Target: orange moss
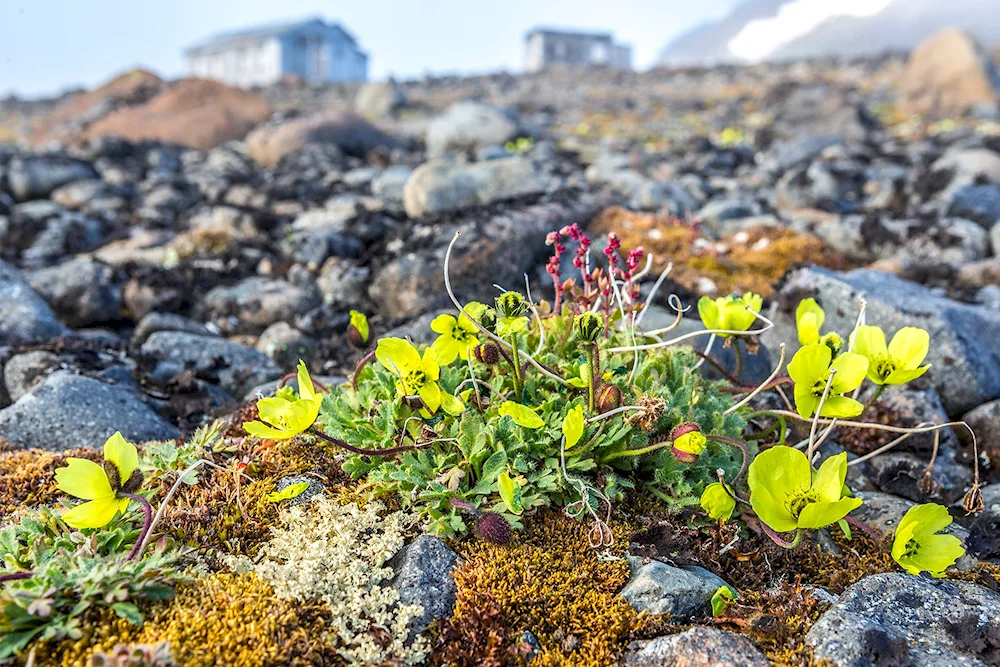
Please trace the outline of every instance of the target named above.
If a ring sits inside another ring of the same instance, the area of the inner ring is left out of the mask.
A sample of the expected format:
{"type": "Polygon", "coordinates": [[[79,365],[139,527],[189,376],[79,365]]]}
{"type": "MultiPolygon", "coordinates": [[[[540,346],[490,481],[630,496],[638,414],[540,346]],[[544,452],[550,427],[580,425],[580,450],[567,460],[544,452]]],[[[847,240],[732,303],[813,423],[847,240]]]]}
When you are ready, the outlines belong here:
{"type": "MultiPolygon", "coordinates": [[[[442,627],[434,660],[456,665],[501,664],[524,651],[520,636],[526,629],[534,633],[543,649],[531,665],[613,665],[630,639],[641,633],[654,633],[670,627],[665,621],[639,613],[617,594],[629,577],[627,561],[600,559],[599,552],[587,544],[588,524],[548,510],[528,520],[512,546],[498,546],[476,541],[458,545],[465,562],[456,573],[457,599],[453,616],[442,627]]],[[[620,539],[628,533],[628,526],[618,523],[612,527],[620,539]]]]}
{"type": "Polygon", "coordinates": [[[153,604],[144,610],[146,621],[141,627],[132,625],[107,611],[95,616],[83,629],[85,635],[77,641],[67,640],[53,646],[41,645],[36,655],[37,663],[62,667],[86,667],[93,654],[110,651],[118,644],[152,644],[167,640],[176,664],[188,667],[212,667],[218,665],[237,667],[264,667],[283,665],[343,665],[325,638],[329,613],[319,604],[283,601],[276,598],[270,586],[254,575],[214,574],[179,588],[175,598],[167,602],[153,604]]]}
{"type": "Polygon", "coordinates": [[[654,254],[654,272],[661,271],[670,261],[675,264],[669,279],[696,293],[699,279],[708,278],[718,287],[719,294],[740,293],[748,290],[766,296],[773,292],[774,284],[795,264],[810,263],[841,270],[847,266],[843,257],[829,249],[817,238],[796,233],[786,229],[763,225],[723,239],[718,243],[728,251],[714,255],[694,248],[694,241],[701,237],[693,228],[677,219],[654,214],[633,212],[620,207],[612,207],[605,210],[591,225],[591,232],[604,234],[613,231],[619,235],[625,250],[641,246],[654,254]]]}
{"type": "Polygon", "coordinates": [[[0,440],[0,519],[8,516],[19,509],[54,503],[61,494],[56,488],[54,473],[56,468],[64,466],[66,458],[70,456],[99,460],[100,456],[97,452],[87,449],[81,449],[59,454],[37,449],[15,449],[5,441],[0,440]]]}

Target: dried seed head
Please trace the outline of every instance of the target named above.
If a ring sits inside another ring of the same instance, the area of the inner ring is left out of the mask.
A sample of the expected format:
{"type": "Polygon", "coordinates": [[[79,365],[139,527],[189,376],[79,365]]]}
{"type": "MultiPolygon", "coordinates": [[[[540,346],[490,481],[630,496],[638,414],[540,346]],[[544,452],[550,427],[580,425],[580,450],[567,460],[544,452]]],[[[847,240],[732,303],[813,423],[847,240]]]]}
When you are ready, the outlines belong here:
{"type": "Polygon", "coordinates": [[[512,528],[506,519],[500,514],[493,512],[485,512],[479,518],[476,525],[476,530],[480,538],[493,544],[504,545],[509,543],[512,537],[512,528]]]}
{"type": "Polygon", "coordinates": [[[976,514],[984,511],[985,505],[981,489],[977,481],[963,498],[963,507],[968,514],[976,514]]]}
{"type": "Polygon", "coordinates": [[[500,355],[499,350],[496,344],[492,342],[487,342],[474,347],[474,354],[476,359],[482,363],[489,365],[496,365],[499,361],[500,355]]]}

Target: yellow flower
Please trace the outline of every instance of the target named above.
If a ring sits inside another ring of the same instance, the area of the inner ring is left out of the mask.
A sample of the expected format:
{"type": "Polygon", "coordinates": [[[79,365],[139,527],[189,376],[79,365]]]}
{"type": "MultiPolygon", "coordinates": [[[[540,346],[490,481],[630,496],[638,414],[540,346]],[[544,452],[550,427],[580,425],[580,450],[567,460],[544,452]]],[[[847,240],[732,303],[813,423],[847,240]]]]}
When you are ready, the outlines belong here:
{"type": "Polygon", "coordinates": [[[262,421],[252,421],[244,423],[244,430],[252,437],[274,440],[288,440],[305,431],[315,423],[323,398],[322,394],[316,392],[305,364],[300,360],[298,366],[298,398],[287,392],[280,392],[275,396],[259,400],[257,404],[258,412],[262,421]]]}
{"type": "Polygon", "coordinates": [[[722,483],[717,482],[708,485],[703,492],[700,502],[701,505],[710,518],[724,522],[730,519],[735,509],[736,502],[729,491],[724,487],[722,483]]]}
{"type": "Polygon", "coordinates": [[[757,455],[749,467],[748,480],[751,504],[755,513],[766,525],[780,533],[800,528],[817,529],[836,523],[862,504],[862,499],[843,497],[847,467],[846,452],[824,460],[818,471],[814,471],[803,452],[787,446],[775,446],[757,455]]]}
{"type": "Polygon", "coordinates": [[[853,391],[862,383],[868,370],[868,359],[859,354],[845,353],[832,360],[833,353],[829,346],[821,344],[811,344],[801,348],[788,365],[788,374],[795,383],[794,390],[796,408],[800,416],[807,418],[813,416],[826,388],[831,369],[837,371],[831,383],[830,391],[822,406],[820,416],[844,418],[860,415],[864,406],[859,402],[842,394],[853,391]]]}
{"type": "MultiPolygon", "coordinates": [[[[757,318],[748,308],[758,313],[761,311],[763,303],[762,297],[747,291],[742,297],[731,296],[712,299],[708,297],[702,297],[698,303],[698,312],[706,329],[715,330],[748,331],[757,318]]],[[[716,334],[723,338],[732,334],[716,334]]]]}
{"type": "Polygon", "coordinates": [[[366,315],[356,310],[351,310],[349,314],[350,316],[350,324],[358,333],[361,339],[362,344],[367,344],[369,337],[369,324],[366,315]]]}
{"type": "Polygon", "coordinates": [[[800,346],[820,343],[820,330],[825,320],[825,312],[812,297],[801,300],[796,310],[796,324],[800,346]]]}
{"type": "Polygon", "coordinates": [[[884,332],[877,326],[860,326],[854,336],[853,351],[870,359],[867,376],[875,384],[899,385],[907,383],[921,376],[929,369],[930,365],[920,366],[927,354],[929,347],[929,335],[927,331],[916,327],[906,327],[899,329],[887,347],[884,332]]]}
{"type": "Polygon", "coordinates": [[[135,493],[142,484],[143,477],[138,468],[138,457],[136,447],[124,439],[120,432],[116,432],[104,444],[104,467],[90,460],[75,458],[67,458],[67,467],[56,469],[55,474],[58,489],[68,494],[88,501],[65,512],[62,517],[67,524],[78,529],[103,527],[109,523],[118,512],[125,512],[131,499],[121,495],[135,493]]]}
{"type": "Polygon", "coordinates": [[[565,438],[565,449],[568,450],[575,446],[580,440],[583,434],[585,423],[583,405],[577,405],[569,410],[563,421],[562,427],[562,431],[565,438]]]}
{"type": "Polygon", "coordinates": [[[965,552],[960,539],[951,535],[941,535],[935,534],[952,523],[952,518],[945,507],[932,503],[912,506],[904,516],[897,527],[891,552],[893,559],[909,573],[915,575],[926,570],[938,579],[944,576],[944,570],[954,564],[965,552]]]}
{"type": "MultiPolygon", "coordinates": [[[[477,338],[478,326],[463,313],[457,318],[449,314],[442,314],[436,317],[431,323],[431,329],[440,335],[431,346],[440,365],[450,365],[457,357],[465,361],[469,358],[470,351],[479,343],[477,338]]],[[[467,305],[466,310],[475,318],[477,311],[481,313],[485,306],[474,302],[467,305]]]]}
{"type": "Polygon", "coordinates": [[[441,390],[437,382],[440,376],[440,368],[436,354],[431,348],[426,349],[422,357],[412,344],[402,338],[383,338],[378,341],[375,357],[387,369],[397,374],[396,388],[401,396],[419,396],[424,405],[420,414],[427,418],[442,407],[448,414],[456,415],[462,412],[464,405],[460,399],[441,390]]]}

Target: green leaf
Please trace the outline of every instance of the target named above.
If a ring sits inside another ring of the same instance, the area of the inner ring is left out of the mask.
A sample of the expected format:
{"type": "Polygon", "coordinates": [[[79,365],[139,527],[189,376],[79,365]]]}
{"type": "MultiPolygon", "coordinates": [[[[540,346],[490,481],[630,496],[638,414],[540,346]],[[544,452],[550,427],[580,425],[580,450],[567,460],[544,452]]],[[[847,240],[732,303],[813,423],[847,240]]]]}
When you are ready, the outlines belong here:
{"type": "Polygon", "coordinates": [[[487,481],[491,484],[495,480],[502,470],[504,470],[507,464],[507,452],[501,449],[490,456],[484,463],[481,476],[483,481],[487,481]]]}
{"type": "Polygon", "coordinates": [[[516,515],[520,515],[523,511],[520,484],[516,483],[510,476],[508,472],[504,471],[498,477],[499,492],[502,500],[508,511],[516,515]]]}
{"type": "Polygon", "coordinates": [[[714,617],[721,616],[731,602],[739,598],[738,593],[728,586],[720,586],[715,592],[711,599],[712,612],[714,617]]]}
{"type": "Polygon", "coordinates": [[[134,603],[128,602],[119,602],[111,604],[111,608],[117,616],[135,625],[141,625],[143,621],[143,617],[138,608],[134,603]]]}
{"type": "Polygon", "coordinates": [[[280,491],[269,493],[266,497],[269,502],[276,503],[295,498],[302,494],[309,486],[309,482],[299,482],[290,485],[280,491]]]}
{"type": "Polygon", "coordinates": [[[841,530],[848,540],[852,540],[852,532],[849,524],[846,519],[840,519],[837,523],[841,530]]]}

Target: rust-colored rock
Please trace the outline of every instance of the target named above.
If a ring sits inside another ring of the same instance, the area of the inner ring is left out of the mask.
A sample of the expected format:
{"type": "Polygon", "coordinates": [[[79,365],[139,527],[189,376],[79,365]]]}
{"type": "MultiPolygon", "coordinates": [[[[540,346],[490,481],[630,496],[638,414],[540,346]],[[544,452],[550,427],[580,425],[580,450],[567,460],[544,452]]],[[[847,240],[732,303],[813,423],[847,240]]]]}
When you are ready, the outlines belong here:
{"type": "Polygon", "coordinates": [[[170,86],[144,104],[118,110],[87,127],[82,136],[90,138],[105,135],[115,135],[131,141],[154,140],[181,145],[197,149],[208,150],[232,140],[242,139],[255,126],[266,120],[270,113],[270,106],[266,100],[255,94],[205,79],[184,79],[170,86]]]}
{"type": "Polygon", "coordinates": [[[900,93],[899,104],[903,113],[944,116],[963,113],[978,104],[997,104],[1000,97],[1000,76],[988,52],[968,33],[958,28],[946,28],[929,37],[915,49],[901,78],[899,86],[900,93]]]}
{"type": "Polygon", "coordinates": [[[134,69],[115,77],[98,88],[72,96],[39,121],[32,131],[30,138],[32,144],[39,145],[54,141],[66,142],[86,127],[120,108],[144,103],[160,92],[164,84],[157,75],[142,69],[134,69]]]}
{"type": "Polygon", "coordinates": [[[302,149],[307,144],[335,145],[347,154],[363,155],[379,146],[392,147],[397,144],[393,138],[366,120],[356,115],[347,113],[319,113],[299,118],[276,125],[259,128],[247,137],[247,147],[252,158],[263,167],[273,167],[286,155],[302,149]]]}

